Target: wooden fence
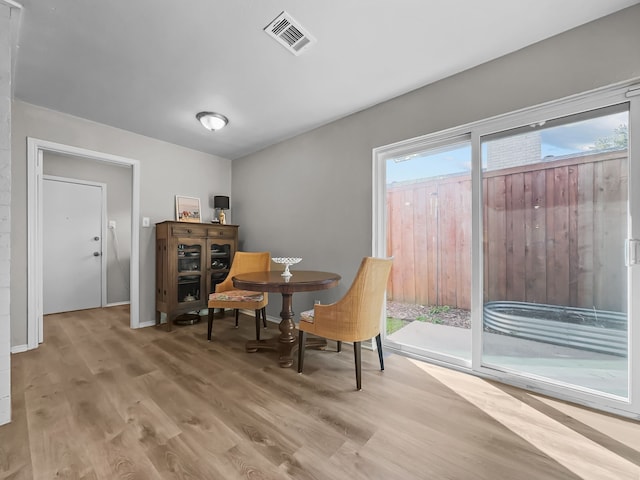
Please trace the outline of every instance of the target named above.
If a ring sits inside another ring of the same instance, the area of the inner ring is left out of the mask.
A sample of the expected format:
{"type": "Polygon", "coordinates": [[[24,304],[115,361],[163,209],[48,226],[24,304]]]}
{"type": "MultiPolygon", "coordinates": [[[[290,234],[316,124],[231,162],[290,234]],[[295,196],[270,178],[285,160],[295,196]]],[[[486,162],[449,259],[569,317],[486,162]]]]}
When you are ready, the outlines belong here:
{"type": "MultiPolygon", "coordinates": [[[[624,265],[624,243],[626,228],[628,171],[626,151],[580,156],[536,164],[485,172],[483,176],[484,270],[484,299],[522,301],[619,311],[626,311],[626,271],[624,265]]],[[[388,227],[387,232],[388,254],[395,256],[388,297],[397,302],[470,308],[471,274],[471,175],[462,175],[387,186],[388,227]]]]}

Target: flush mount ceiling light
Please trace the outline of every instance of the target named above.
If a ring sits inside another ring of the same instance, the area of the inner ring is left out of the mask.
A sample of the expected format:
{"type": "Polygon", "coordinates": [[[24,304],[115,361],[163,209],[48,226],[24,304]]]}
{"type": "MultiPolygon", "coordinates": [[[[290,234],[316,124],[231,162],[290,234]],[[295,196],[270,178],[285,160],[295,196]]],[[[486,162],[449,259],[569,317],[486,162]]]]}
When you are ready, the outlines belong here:
{"type": "Polygon", "coordinates": [[[229,121],[226,116],[213,112],[200,112],[195,116],[205,128],[211,131],[216,131],[221,129],[227,125],[229,121]]]}

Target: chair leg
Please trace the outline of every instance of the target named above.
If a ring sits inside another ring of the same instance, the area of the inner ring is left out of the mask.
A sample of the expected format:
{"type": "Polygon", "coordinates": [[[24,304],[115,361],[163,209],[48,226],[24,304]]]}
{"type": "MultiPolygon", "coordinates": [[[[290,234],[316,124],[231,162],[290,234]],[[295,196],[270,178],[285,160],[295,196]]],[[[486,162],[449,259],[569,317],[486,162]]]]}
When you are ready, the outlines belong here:
{"type": "Polygon", "coordinates": [[[376,341],[381,371],[384,371],[384,364],[382,346],[381,338],[381,334],[376,335],[376,341]]]}
{"type": "Polygon", "coordinates": [[[239,326],[238,319],[239,321],[239,309],[236,309],[234,310],[235,314],[235,328],[238,328],[239,326]]]}
{"type": "Polygon", "coordinates": [[[264,307],[261,309],[262,313],[263,326],[266,330],[267,328],[266,311],[266,307],[264,307]]]}
{"type": "Polygon", "coordinates": [[[361,342],[354,342],[354,354],[355,362],[356,378],[357,390],[361,390],[361,342]]]}
{"type": "Polygon", "coordinates": [[[207,337],[208,341],[211,341],[212,328],[214,316],[214,311],[216,310],[212,308],[208,308],[208,326],[207,337]]]}
{"type": "Polygon", "coordinates": [[[255,322],[256,336],[256,340],[260,340],[260,314],[261,310],[256,308],[255,313],[255,322]]]}
{"type": "Polygon", "coordinates": [[[341,352],[342,346],[342,341],[337,341],[337,352],[341,352]]]}
{"type": "Polygon", "coordinates": [[[302,373],[303,369],[304,355],[306,339],[306,332],[299,330],[298,359],[298,373],[302,373]]]}

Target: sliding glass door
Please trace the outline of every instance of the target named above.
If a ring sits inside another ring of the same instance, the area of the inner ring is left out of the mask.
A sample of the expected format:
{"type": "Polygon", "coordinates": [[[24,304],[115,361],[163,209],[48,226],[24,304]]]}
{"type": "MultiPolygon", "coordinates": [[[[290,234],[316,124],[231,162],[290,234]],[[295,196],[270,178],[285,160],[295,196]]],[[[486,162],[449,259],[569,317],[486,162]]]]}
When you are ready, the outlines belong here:
{"type": "Polygon", "coordinates": [[[393,257],[394,265],[389,283],[386,322],[386,345],[391,348],[456,364],[471,366],[471,140],[467,135],[435,142],[387,159],[385,163],[387,224],[386,233],[387,255],[393,257]]]}
{"type": "Polygon", "coordinates": [[[629,104],[622,104],[546,121],[481,137],[483,214],[483,305],[482,364],[488,367],[579,389],[626,399],[629,395],[628,334],[628,275],[625,256],[629,211],[628,179],[629,163],[628,144],[629,104]]]}
{"type": "Polygon", "coordinates": [[[640,85],[610,88],[374,149],[374,188],[373,255],[394,257],[394,264],[388,289],[384,332],[386,348],[396,352],[465,369],[472,373],[602,409],[640,416],[640,187],[640,135],[634,135],[640,124],[640,85]]]}

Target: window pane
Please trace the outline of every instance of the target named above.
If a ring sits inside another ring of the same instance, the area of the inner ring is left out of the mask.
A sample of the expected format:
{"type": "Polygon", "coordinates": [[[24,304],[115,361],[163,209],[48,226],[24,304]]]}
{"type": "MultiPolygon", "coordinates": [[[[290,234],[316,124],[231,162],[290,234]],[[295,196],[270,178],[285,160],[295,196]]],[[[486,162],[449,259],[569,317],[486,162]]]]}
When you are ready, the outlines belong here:
{"type": "Polygon", "coordinates": [[[482,142],[484,215],[484,300],[483,363],[623,397],[628,397],[627,332],[627,272],[624,247],[627,234],[628,178],[628,112],[614,109],[605,109],[550,121],[484,138],[482,142]]]}

